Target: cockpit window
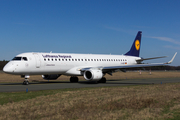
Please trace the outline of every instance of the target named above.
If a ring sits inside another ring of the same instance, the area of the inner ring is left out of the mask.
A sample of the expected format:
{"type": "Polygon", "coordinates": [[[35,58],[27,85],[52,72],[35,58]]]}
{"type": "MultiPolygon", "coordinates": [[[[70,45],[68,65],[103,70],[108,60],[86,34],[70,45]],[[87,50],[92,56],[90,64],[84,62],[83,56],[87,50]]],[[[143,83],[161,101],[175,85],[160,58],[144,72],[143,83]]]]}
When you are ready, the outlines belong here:
{"type": "Polygon", "coordinates": [[[25,57],[21,58],[25,61],[27,61],[27,58],[25,57]]]}
{"type": "Polygon", "coordinates": [[[27,57],[15,57],[11,60],[16,61],[27,61],[27,57]]]}
{"type": "Polygon", "coordinates": [[[21,61],[21,58],[23,57],[15,57],[11,60],[17,61],[21,61]]]}

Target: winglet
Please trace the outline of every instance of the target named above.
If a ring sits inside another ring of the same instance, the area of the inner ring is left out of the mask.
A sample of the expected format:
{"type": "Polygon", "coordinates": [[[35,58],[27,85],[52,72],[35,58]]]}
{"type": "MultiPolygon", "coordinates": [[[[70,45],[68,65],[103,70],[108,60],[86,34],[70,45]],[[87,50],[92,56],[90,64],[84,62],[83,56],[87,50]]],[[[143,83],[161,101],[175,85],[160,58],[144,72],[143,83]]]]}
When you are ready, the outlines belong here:
{"type": "Polygon", "coordinates": [[[169,62],[168,62],[164,64],[168,64],[172,63],[177,53],[178,52],[176,52],[173,57],[169,62]]]}

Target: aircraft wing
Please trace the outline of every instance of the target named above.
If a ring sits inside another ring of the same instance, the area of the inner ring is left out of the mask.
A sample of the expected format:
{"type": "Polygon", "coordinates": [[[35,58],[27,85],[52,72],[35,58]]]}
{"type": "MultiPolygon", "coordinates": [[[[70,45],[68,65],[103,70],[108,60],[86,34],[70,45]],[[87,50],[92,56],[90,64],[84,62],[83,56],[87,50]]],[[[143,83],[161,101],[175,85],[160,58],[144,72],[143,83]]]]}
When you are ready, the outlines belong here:
{"type": "Polygon", "coordinates": [[[97,67],[89,67],[80,69],[80,71],[85,71],[91,69],[98,69],[103,71],[104,72],[112,71],[117,70],[125,69],[130,68],[141,68],[145,67],[160,66],[164,66],[168,64],[166,63],[156,63],[152,64],[140,64],[130,65],[116,66],[109,66],[105,67],[101,66],[97,67]]]}
{"type": "Polygon", "coordinates": [[[172,63],[177,53],[178,52],[176,52],[172,59],[168,62],[164,63],[158,63],[144,64],[138,64],[130,65],[116,66],[110,66],[102,67],[104,66],[95,67],[83,68],[79,70],[84,71],[85,71],[89,69],[99,69],[103,71],[115,70],[119,69],[134,68],[146,67],[159,66],[166,66],[168,64],[172,63]]]}
{"type": "Polygon", "coordinates": [[[114,70],[119,69],[132,68],[148,67],[157,66],[164,66],[168,64],[172,63],[177,53],[178,52],[176,52],[173,57],[169,62],[163,63],[158,63],[144,64],[140,64],[130,65],[116,66],[103,67],[102,70],[114,70]]]}
{"type": "Polygon", "coordinates": [[[143,64],[129,65],[119,66],[115,66],[103,67],[102,69],[103,71],[110,70],[122,69],[131,68],[135,68],[146,67],[159,66],[164,66],[168,64],[162,63],[155,63],[153,64],[143,64]]]}

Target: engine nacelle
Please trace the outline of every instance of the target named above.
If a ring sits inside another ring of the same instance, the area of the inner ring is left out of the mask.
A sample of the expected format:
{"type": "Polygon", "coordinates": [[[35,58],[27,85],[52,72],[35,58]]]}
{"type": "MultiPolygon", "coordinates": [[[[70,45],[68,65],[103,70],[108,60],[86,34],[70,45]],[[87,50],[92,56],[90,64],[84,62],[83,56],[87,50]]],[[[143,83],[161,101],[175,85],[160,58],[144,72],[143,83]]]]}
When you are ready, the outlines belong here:
{"type": "Polygon", "coordinates": [[[46,80],[55,80],[61,75],[57,74],[53,74],[51,75],[42,75],[42,78],[46,80]]]}
{"type": "Polygon", "coordinates": [[[86,70],[84,73],[84,78],[87,80],[92,81],[96,81],[100,80],[103,76],[103,74],[101,70],[86,70]]]}

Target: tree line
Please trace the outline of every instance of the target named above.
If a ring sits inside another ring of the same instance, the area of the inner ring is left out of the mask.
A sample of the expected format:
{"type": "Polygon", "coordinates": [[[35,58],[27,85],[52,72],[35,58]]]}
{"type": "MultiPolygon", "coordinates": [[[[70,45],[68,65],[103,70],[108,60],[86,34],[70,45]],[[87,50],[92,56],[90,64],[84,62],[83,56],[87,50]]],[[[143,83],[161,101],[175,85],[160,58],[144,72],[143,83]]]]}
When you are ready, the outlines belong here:
{"type": "Polygon", "coordinates": [[[3,67],[10,61],[2,60],[4,61],[0,61],[0,70],[3,70],[3,67]]]}
{"type": "MultiPolygon", "coordinates": [[[[141,70],[139,69],[146,70],[151,70],[149,69],[154,70],[180,70],[180,66],[155,66],[157,67],[152,67],[148,68],[150,67],[144,68],[132,68],[127,70],[141,70]]],[[[0,70],[3,70],[3,67],[10,61],[2,60],[4,61],[0,61],[0,70]]]]}

